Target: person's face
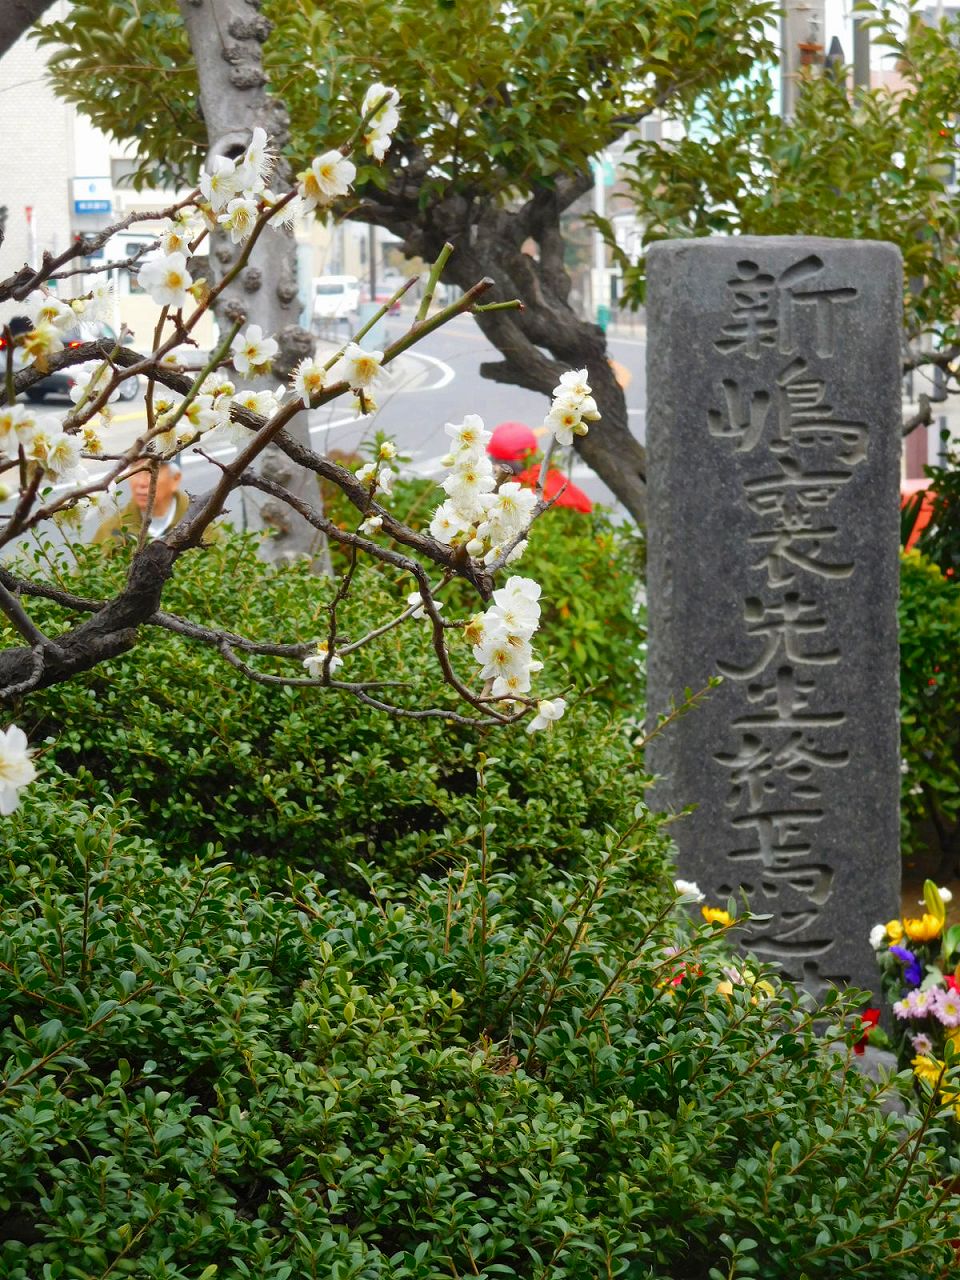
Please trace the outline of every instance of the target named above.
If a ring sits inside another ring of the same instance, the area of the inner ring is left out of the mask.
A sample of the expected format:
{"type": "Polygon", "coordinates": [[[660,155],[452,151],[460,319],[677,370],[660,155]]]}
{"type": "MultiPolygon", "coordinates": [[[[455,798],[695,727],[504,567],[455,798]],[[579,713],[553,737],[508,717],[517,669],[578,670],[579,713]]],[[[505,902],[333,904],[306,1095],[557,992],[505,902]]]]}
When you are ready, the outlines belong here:
{"type": "MultiPolygon", "coordinates": [[[[153,511],[154,516],[164,516],[181,484],[181,475],[168,465],[161,465],[158,470],[153,511]]],[[[130,479],[132,498],[141,511],[146,511],[150,490],[151,474],[149,470],[145,469],[135,473],[130,479]]]]}

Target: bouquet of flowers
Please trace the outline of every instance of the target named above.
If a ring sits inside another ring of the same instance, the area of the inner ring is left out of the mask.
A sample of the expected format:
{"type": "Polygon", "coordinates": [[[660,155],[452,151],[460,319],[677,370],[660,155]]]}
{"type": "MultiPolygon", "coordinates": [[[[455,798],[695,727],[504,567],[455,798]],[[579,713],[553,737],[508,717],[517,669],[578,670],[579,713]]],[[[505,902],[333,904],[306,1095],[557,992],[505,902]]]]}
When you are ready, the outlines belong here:
{"type": "Polygon", "coordinates": [[[883,990],[895,1017],[894,1042],[901,1067],[912,1066],[916,1080],[939,1094],[941,1102],[953,1105],[956,1116],[960,1120],[960,1094],[955,1083],[946,1081],[947,1070],[960,1060],[960,925],[946,926],[945,909],[953,895],[928,879],[924,885],[923,912],[915,917],[905,917],[874,926],[869,936],[881,969],[883,990]]]}

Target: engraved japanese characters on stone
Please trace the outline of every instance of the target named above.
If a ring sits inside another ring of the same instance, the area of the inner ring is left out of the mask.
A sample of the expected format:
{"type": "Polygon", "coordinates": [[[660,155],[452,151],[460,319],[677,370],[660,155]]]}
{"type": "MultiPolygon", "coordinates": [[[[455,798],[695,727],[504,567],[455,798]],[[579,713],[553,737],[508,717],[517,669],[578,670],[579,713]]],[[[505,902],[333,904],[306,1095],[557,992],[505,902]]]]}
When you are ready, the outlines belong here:
{"type": "Polygon", "coordinates": [[[797,349],[796,314],[798,308],[812,308],[815,315],[815,331],[814,344],[817,355],[825,358],[834,355],[836,336],[836,307],[852,302],[859,295],[855,287],[813,287],[824,268],[823,260],[816,255],[809,255],[790,266],[777,276],[761,269],[758,263],[745,257],[736,263],[736,275],[727,281],[732,298],[729,318],[714,343],[716,349],[725,354],[741,352],[751,360],[759,360],[764,347],[777,348],[781,354],[790,354],[797,349]]]}
{"type": "MultiPolygon", "coordinates": [[[[681,751],[664,746],[662,759],[679,763],[686,784],[678,802],[702,801],[689,825],[699,843],[688,862],[683,824],[678,827],[682,869],[721,895],[746,893],[752,911],[766,917],[750,924],[748,946],[818,991],[833,980],[876,981],[867,944],[848,936],[836,902],[850,892],[848,859],[861,839],[883,847],[884,871],[870,880],[874,898],[895,908],[895,776],[888,797],[878,795],[862,717],[873,723],[883,770],[891,771],[897,755],[890,717],[876,716],[858,656],[875,600],[882,601],[886,628],[895,627],[895,507],[883,507],[882,578],[868,561],[874,545],[861,534],[878,510],[876,494],[895,502],[899,261],[891,247],[798,238],[743,238],[658,246],[650,251],[648,309],[649,368],[651,687],[672,672],[671,696],[719,670],[726,682],[698,734],[696,715],[681,722],[681,751]],[[685,611],[713,604],[724,640],[711,639],[709,626],[684,624],[685,611]],[[729,504],[731,520],[701,519],[697,500],[729,504]],[[665,316],[681,346],[673,357],[656,329],[665,316]],[[683,599],[677,585],[700,581],[705,599],[683,599]],[[666,626],[670,651],[657,644],[658,623],[666,626]],[[679,352],[698,352],[689,376],[679,352]],[[659,466],[666,465],[671,481],[658,490],[659,466]],[[880,362],[877,373],[859,374],[860,363],[880,362]],[[852,817],[862,794],[869,813],[852,817]],[[670,531],[660,540],[658,521],[670,531]]],[[[879,668],[881,681],[896,681],[895,635],[885,631],[879,668]]]]}

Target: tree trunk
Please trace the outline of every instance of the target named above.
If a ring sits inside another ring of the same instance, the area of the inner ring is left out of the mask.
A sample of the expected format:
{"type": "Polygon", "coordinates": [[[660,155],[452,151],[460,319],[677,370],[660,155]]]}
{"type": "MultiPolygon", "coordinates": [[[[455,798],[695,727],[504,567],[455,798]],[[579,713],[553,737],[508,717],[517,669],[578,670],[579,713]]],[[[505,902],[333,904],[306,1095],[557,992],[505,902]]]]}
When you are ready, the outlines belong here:
{"type": "Polygon", "coordinates": [[[0,58],[4,55],[12,46],[53,4],[55,0],[4,0],[0,5],[0,58]]]}
{"type": "MultiPolygon", "coordinates": [[[[497,347],[503,358],[480,368],[485,377],[551,395],[560,373],[568,369],[586,367],[602,419],[583,437],[575,437],[575,448],[641,526],[645,523],[645,449],[630,432],[624,395],[609,364],[605,335],[600,327],[579,317],[569,305],[571,281],[564,265],[560,215],[589,188],[593,178],[586,172],[542,188],[520,208],[505,209],[490,201],[473,200],[461,195],[449,196],[422,209],[417,207],[415,181],[365,199],[354,216],[385,226],[404,240],[404,253],[433,261],[446,241],[455,245],[443,278],[466,289],[484,275],[496,281],[490,300],[520,299],[524,309],[480,313],[476,318],[486,337],[497,347]],[[538,247],[536,256],[527,251],[531,241],[538,247]]],[[[406,172],[416,171],[417,157],[406,172]]]]}
{"type": "MultiPolygon", "coordinates": [[[[259,11],[259,0],[178,0],[196,63],[201,105],[209,142],[208,163],[218,154],[235,159],[243,153],[256,126],[265,129],[273,152],[279,153],[289,138],[289,116],[283,104],[266,93],[261,48],[272,26],[259,11]]],[[[313,337],[299,325],[300,301],[298,297],[295,241],[289,229],[265,228],[243,272],[219,297],[214,309],[222,331],[243,317],[276,337],[281,347],[273,369],[278,378],[288,379],[298,361],[313,352],[313,337]]],[[[326,549],[318,544],[318,532],[287,505],[269,500],[260,509],[260,520],[275,535],[266,544],[267,554],[276,561],[306,555],[322,559],[326,549]]],[[[262,474],[315,506],[320,501],[315,478],[272,447],[263,455],[262,474]]],[[[210,273],[215,284],[231,268],[241,250],[224,234],[210,236],[210,273]]],[[[293,419],[287,430],[303,444],[310,445],[306,412],[293,419]]],[[[290,188],[289,168],[279,161],[273,186],[278,192],[290,188]]]]}

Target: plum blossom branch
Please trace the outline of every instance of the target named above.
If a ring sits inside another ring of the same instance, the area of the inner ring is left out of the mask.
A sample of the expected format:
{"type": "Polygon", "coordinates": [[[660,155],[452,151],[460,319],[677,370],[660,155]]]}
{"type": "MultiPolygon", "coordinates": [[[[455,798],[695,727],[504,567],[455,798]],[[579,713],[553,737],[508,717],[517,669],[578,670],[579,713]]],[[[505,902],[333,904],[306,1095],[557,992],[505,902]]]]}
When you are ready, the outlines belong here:
{"type": "MultiPolygon", "coordinates": [[[[531,695],[531,676],[542,668],[530,644],[541,619],[538,584],[514,574],[498,589],[494,574],[521,556],[533,521],[551,504],[517,482],[496,476],[483,448],[487,433],[474,414],[446,428],[452,438],[445,497],[426,532],[411,528],[389,512],[395,446],[384,441],[375,461],[353,472],[295,440],[286,429],[293,416],[352,392],[368,413],[384,368],[423,338],[459,315],[518,306],[515,302],[480,303],[495,282],[485,275],[449,305],[433,310],[434,292],[453,247],[447,243],[432,268],[418,313],[406,332],[380,353],[358,343],[417,280],[413,276],[328,360],[303,359],[284,390],[237,390],[231,378],[268,373],[279,344],[244,319],[222,334],[197,376],[186,376],[176,363],[176,346],[192,342],[202,316],[247,265],[254,245],[267,226],[288,223],[295,212],[325,211],[348,192],[356,174],[355,148],[382,160],[398,121],[397,90],[376,83],[366,93],[354,134],[342,147],[318,155],[286,194],[276,195],[266,186],[275,161],[263,129],[255,129],[241,157],[212,156],[197,190],[165,210],[158,239],[119,265],[139,268],[138,282],[160,309],[150,352],[126,351],[119,341],[66,346],[78,316],[103,303],[108,285],[95,283],[86,296],[63,300],[43,285],[81,273],[66,264],[148,214],[137,214],[0,284],[0,297],[24,302],[30,328],[8,338],[5,381],[0,402],[0,472],[16,474],[18,494],[13,514],[0,524],[0,547],[54,516],[79,515],[139,469],[151,470],[146,511],[122,587],[109,600],[91,600],[0,566],[0,608],[27,644],[0,651],[0,700],[54,684],[133,647],[142,626],[154,626],[216,649],[226,661],[257,683],[338,690],[390,715],[480,726],[506,725],[526,718],[528,731],[547,728],[563,715],[565,699],[531,695]],[[162,594],[180,555],[200,549],[231,492],[251,487],[282,502],[347,551],[348,565],[328,603],[325,639],[257,640],[173,614],[161,608],[162,594]],[[429,641],[446,685],[474,714],[447,707],[402,706],[382,691],[411,688],[401,680],[346,680],[338,674],[348,657],[401,625],[429,628],[429,641]],[[211,490],[192,499],[180,520],[151,542],[148,527],[160,463],[186,448],[214,461],[219,473],[211,490]],[[341,607],[357,586],[361,556],[415,580],[405,606],[355,639],[341,633],[341,607]],[[251,468],[269,445],[336,486],[361,516],[356,529],[342,528],[309,503],[251,468]],[[145,376],[147,426],[127,449],[105,456],[99,432],[122,380],[145,376]],[[74,366],[74,408],[62,425],[43,421],[15,397],[51,372],[74,366]],[[213,289],[191,276],[196,248],[215,229],[242,248],[213,289]],[[443,618],[437,594],[456,576],[471,584],[487,608],[461,622],[443,618]],[[22,595],[47,599],[75,616],[54,642],[36,626],[19,600],[22,595]],[[203,436],[222,429],[238,448],[230,462],[218,461],[205,449],[203,436]],[[454,665],[451,637],[471,652],[477,668],[465,678],[454,665]],[[257,669],[256,658],[301,664],[307,674],[257,669]],[[106,469],[91,478],[84,464],[95,457],[106,469]]],[[[546,426],[565,445],[598,416],[582,371],[563,374],[546,426]]],[[[3,775],[27,781],[34,771],[20,731],[12,728],[0,740],[3,775]]]]}

